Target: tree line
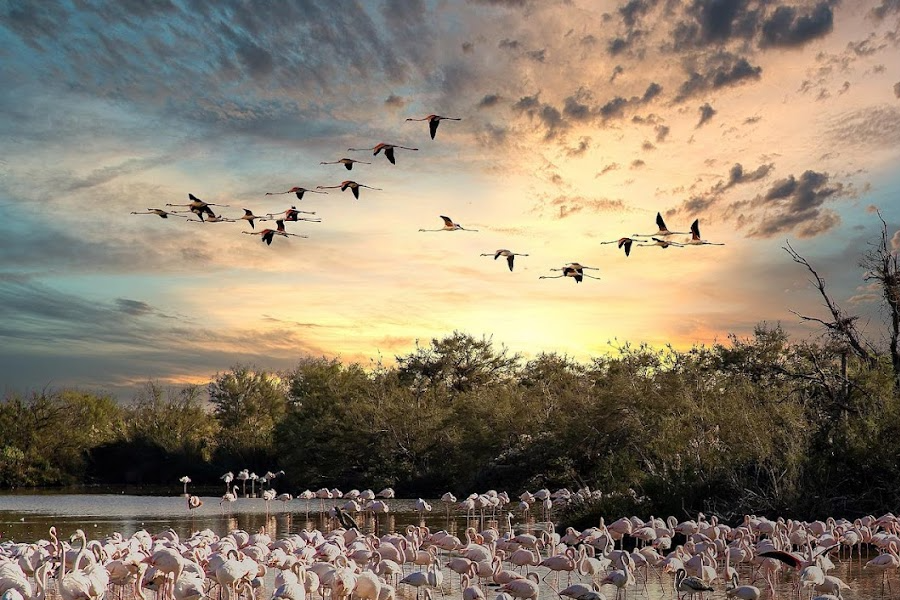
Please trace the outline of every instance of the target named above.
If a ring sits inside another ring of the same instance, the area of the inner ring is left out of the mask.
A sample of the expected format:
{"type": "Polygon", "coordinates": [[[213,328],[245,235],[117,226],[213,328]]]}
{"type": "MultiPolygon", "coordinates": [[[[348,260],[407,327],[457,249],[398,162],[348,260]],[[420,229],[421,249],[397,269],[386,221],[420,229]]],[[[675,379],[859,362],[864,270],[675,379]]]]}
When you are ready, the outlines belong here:
{"type": "Polygon", "coordinates": [[[400,356],[390,365],[345,364],[336,359],[303,357],[290,372],[277,372],[251,365],[236,365],[212,378],[208,386],[165,389],[151,382],[127,403],[105,395],[67,389],[8,395],[0,405],[0,487],[53,486],[88,483],[175,484],[182,474],[221,490],[218,476],[228,470],[285,471],[278,490],[294,493],[325,486],[343,489],[394,486],[400,496],[436,497],[448,490],[461,494],[493,488],[516,493],[525,489],[587,486],[609,494],[609,502],[627,502],[658,514],[683,514],[701,510],[734,516],[746,512],[802,516],[849,515],[897,509],[900,498],[900,457],[894,447],[900,433],[900,361],[897,341],[900,276],[885,230],[882,243],[865,255],[862,265],[880,283],[888,313],[887,344],[870,343],[827,293],[822,277],[799,255],[789,250],[812,274],[834,320],[806,317],[824,325],[822,338],[792,341],[779,325],[759,324],[751,336],[685,350],[623,344],[608,355],[581,362],[550,352],[526,360],[487,338],[456,332],[400,356]]]}

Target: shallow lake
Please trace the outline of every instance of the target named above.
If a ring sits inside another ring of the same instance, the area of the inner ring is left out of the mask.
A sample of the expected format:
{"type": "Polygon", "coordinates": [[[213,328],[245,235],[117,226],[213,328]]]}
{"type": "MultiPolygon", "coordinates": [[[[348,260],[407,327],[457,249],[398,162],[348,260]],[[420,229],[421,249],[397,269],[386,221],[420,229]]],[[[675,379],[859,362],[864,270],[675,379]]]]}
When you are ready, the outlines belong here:
{"type": "MultiPolygon", "coordinates": [[[[219,496],[202,497],[203,506],[190,511],[183,496],[148,496],[120,494],[17,494],[0,496],[0,540],[29,542],[48,537],[49,526],[56,526],[61,536],[68,536],[78,528],[84,529],[89,539],[97,539],[118,531],[127,536],[142,528],[155,534],[171,527],[182,537],[206,527],[221,535],[235,529],[256,532],[263,526],[274,539],[305,529],[317,528],[326,532],[336,525],[322,511],[320,500],[293,500],[287,503],[273,501],[268,505],[260,498],[239,498],[236,502],[220,504],[219,496]]],[[[414,500],[394,499],[388,501],[390,513],[378,517],[377,532],[404,531],[407,525],[425,523],[433,531],[445,529],[461,537],[467,525],[482,528],[481,519],[466,519],[465,515],[455,514],[448,518],[440,501],[432,501],[435,510],[422,518],[414,511],[414,500]]],[[[896,570],[888,574],[892,589],[882,589],[882,574],[863,567],[868,557],[849,559],[845,556],[833,559],[837,567],[828,574],[838,576],[852,587],[842,593],[845,600],[893,598],[900,600],[900,582],[896,570]]],[[[668,600],[674,598],[671,575],[661,575],[651,571],[645,583],[639,574],[637,586],[628,589],[627,598],[633,600],[668,600]]],[[[785,567],[778,578],[776,598],[797,598],[792,586],[797,574],[785,567]]],[[[445,581],[443,589],[447,599],[454,600],[461,598],[457,575],[444,568],[445,581]]],[[[531,532],[543,528],[543,524],[524,520],[518,511],[512,523],[516,533],[531,532]]],[[[541,587],[541,599],[558,598],[555,589],[555,575],[550,575],[541,587]]],[[[375,532],[376,522],[372,515],[359,514],[355,517],[364,531],[375,532]]],[[[705,597],[725,599],[724,584],[715,582],[715,591],[705,597]]],[[[414,597],[415,589],[399,585],[398,597],[414,597]]],[[[609,600],[616,597],[616,588],[605,584],[602,590],[609,600]]],[[[487,598],[494,599],[497,589],[483,585],[487,598]]],[[[760,580],[754,583],[763,590],[762,598],[770,597],[760,580]]],[[[586,582],[588,578],[574,575],[571,582],[586,582]]],[[[501,518],[498,527],[502,533],[505,529],[507,520],[501,518]]],[[[746,583],[747,571],[742,567],[742,583],[746,583]]],[[[537,572],[543,577],[549,571],[540,567],[537,572]]],[[[567,585],[567,576],[562,574],[561,587],[567,585]]],[[[260,597],[271,598],[271,589],[260,597]]],[[[805,591],[802,598],[810,598],[805,591]]]]}

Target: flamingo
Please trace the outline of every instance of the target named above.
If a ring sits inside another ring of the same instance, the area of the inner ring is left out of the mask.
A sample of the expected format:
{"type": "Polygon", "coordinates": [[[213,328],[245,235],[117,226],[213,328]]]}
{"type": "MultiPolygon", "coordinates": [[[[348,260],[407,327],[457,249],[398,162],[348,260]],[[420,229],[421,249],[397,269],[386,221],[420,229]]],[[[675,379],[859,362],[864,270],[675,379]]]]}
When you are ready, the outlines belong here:
{"type": "Polygon", "coordinates": [[[305,193],[314,193],[327,194],[327,192],[323,192],[315,190],[302,187],[295,187],[283,192],[266,192],[265,195],[278,195],[294,193],[297,196],[298,200],[302,200],[305,193]]]}
{"type": "Polygon", "coordinates": [[[510,271],[513,271],[514,263],[514,256],[528,256],[528,254],[523,254],[511,252],[510,250],[504,249],[499,249],[492,253],[482,253],[481,256],[493,256],[495,260],[501,256],[506,257],[508,265],[510,271]]]}
{"type": "Polygon", "coordinates": [[[186,497],[188,494],[187,489],[187,485],[192,481],[190,477],[186,475],[179,478],[179,482],[183,483],[183,493],[186,497]]]}
{"type": "Polygon", "coordinates": [[[732,573],[730,582],[726,585],[725,592],[727,598],[736,598],[739,600],[758,600],[760,593],[759,588],[751,585],[738,586],[738,574],[736,573],[732,573]]]}
{"type": "Polygon", "coordinates": [[[616,597],[618,598],[623,589],[630,585],[635,585],[635,579],[633,573],[633,566],[630,554],[625,553],[622,558],[622,569],[609,572],[601,581],[601,585],[606,584],[612,584],[617,588],[616,597]]]}
{"type": "Polygon", "coordinates": [[[662,237],[673,235],[686,235],[690,232],[673,232],[668,230],[660,213],[658,211],[656,218],[656,223],[658,227],[658,231],[651,234],[633,234],[632,237],[651,237],[655,236],[662,237]]]}
{"type": "Polygon", "coordinates": [[[299,217],[298,214],[308,214],[315,215],[316,211],[304,211],[298,210],[293,204],[291,207],[280,213],[267,213],[265,217],[260,217],[260,220],[270,220],[276,217],[281,217],[282,220],[294,222],[301,220],[313,222],[321,222],[321,219],[312,219],[299,217]]]}
{"type": "Polygon", "coordinates": [[[225,493],[222,497],[220,501],[220,507],[223,507],[223,513],[224,511],[223,502],[235,503],[237,496],[237,492],[238,488],[235,484],[231,490],[225,493]]]}
{"type": "MultiPolygon", "coordinates": [[[[228,205],[222,205],[205,202],[190,193],[188,195],[191,202],[184,204],[175,204],[167,203],[166,206],[182,206],[189,207],[189,211],[178,211],[181,212],[191,212],[198,215],[198,216],[202,222],[204,213],[210,216],[215,217],[213,210],[208,207],[213,206],[228,207],[228,205]]],[[[173,213],[177,211],[170,211],[173,213]]]]}
{"type": "Polygon", "coordinates": [[[195,509],[199,508],[203,503],[201,499],[197,496],[189,496],[187,499],[187,504],[190,512],[195,509]]]}
{"type": "Polygon", "coordinates": [[[441,120],[447,120],[460,121],[461,118],[448,117],[431,114],[423,118],[407,118],[406,121],[416,121],[418,122],[427,121],[429,125],[430,135],[431,139],[434,139],[438,127],[441,120]]]}
{"type": "Polygon", "coordinates": [[[357,160],[349,158],[343,158],[336,161],[324,161],[319,163],[324,165],[331,164],[343,164],[348,171],[353,169],[353,163],[370,164],[372,163],[357,160]]]}
{"type": "Polygon", "coordinates": [[[138,215],[151,214],[156,215],[164,219],[167,219],[171,215],[181,218],[189,218],[183,215],[157,208],[149,208],[144,212],[136,212],[132,211],[130,214],[138,215]]]}
{"type": "Polygon", "coordinates": [[[421,498],[418,498],[415,504],[415,510],[420,514],[420,519],[424,517],[424,512],[432,512],[432,505],[421,498]]]}
{"type": "Polygon", "coordinates": [[[676,571],[674,586],[677,592],[681,592],[692,595],[696,593],[701,593],[705,591],[713,591],[712,587],[706,584],[703,580],[698,577],[692,576],[687,576],[685,569],[681,568],[676,571]]]}
{"type": "Polygon", "coordinates": [[[437,229],[428,229],[420,228],[419,231],[422,232],[454,231],[460,230],[467,231],[472,231],[477,232],[478,230],[471,229],[467,229],[458,224],[453,222],[451,218],[447,216],[441,215],[440,217],[444,222],[444,227],[437,229]]]}
{"type": "Polygon", "coordinates": [[[251,232],[243,231],[244,234],[257,235],[261,235],[261,241],[265,242],[265,243],[270,246],[275,234],[287,237],[290,236],[304,238],[309,237],[301,234],[287,233],[284,227],[284,221],[280,219],[276,221],[277,229],[273,230],[274,229],[267,228],[258,232],[251,232]]]}
{"type": "Polygon", "coordinates": [[[630,254],[630,250],[634,241],[631,237],[623,237],[616,240],[600,242],[601,245],[606,244],[617,244],[617,247],[621,249],[623,248],[627,258],[630,254]]]}
{"type": "Polygon", "coordinates": [[[592,583],[590,586],[578,583],[570,585],[566,588],[560,591],[559,595],[571,598],[574,600],[605,600],[605,596],[600,592],[595,583],[592,583]]]}
{"type": "Polygon", "coordinates": [[[394,149],[396,148],[414,151],[418,151],[418,148],[407,147],[393,144],[380,143],[371,148],[362,148],[358,149],[354,148],[349,148],[348,151],[364,151],[373,150],[373,156],[378,155],[383,149],[385,157],[393,164],[397,164],[395,162],[394,149]]]}
{"type": "Polygon", "coordinates": [[[316,186],[320,189],[331,189],[340,188],[341,191],[345,191],[349,187],[355,198],[359,199],[359,188],[362,187],[375,190],[382,191],[382,189],[369,186],[350,180],[345,180],[340,185],[332,186],[316,186]]]}
{"type": "Polygon", "coordinates": [[[587,277],[593,279],[600,279],[599,277],[595,277],[584,273],[583,271],[587,269],[594,270],[598,270],[597,268],[584,266],[576,262],[566,264],[563,268],[557,269],[549,269],[552,271],[560,271],[563,273],[558,276],[540,276],[539,279],[571,277],[575,279],[576,283],[580,283],[583,277],[587,277]]]}
{"type": "Polygon", "coordinates": [[[699,230],[699,219],[695,219],[695,221],[691,225],[691,240],[686,242],[685,241],[685,245],[726,245],[723,243],[715,243],[704,240],[702,240],[699,230]]]}
{"type": "Polygon", "coordinates": [[[647,244],[635,244],[638,246],[647,247],[658,246],[664,249],[668,248],[669,246],[682,247],[683,244],[678,243],[660,239],[656,237],[652,237],[653,243],[647,244]]]}
{"type": "Polygon", "coordinates": [[[538,600],[539,590],[539,579],[537,573],[529,573],[525,578],[512,580],[507,583],[502,585],[499,589],[500,592],[505,592],[514,598],[525,599],[538,600]]]}
{"type": "Polygon", "coordinates": [[[283,503],[283,507],[282,512],[286,511],[286,506],[289,501],[293,500],[293,496],[288,493],[282,493],[275,498],[283,503]]]}
{"type": "MultiPolygon", "coordinates": [[[[262,219],[262,217],[259,217],[253,214],[253,212],[249,209],[243,208],[245,214],[237,220],[245,220],[252,226],[250,227],[255,229],[254,219],[262,219]]],[[[238,478],[243,480],[245,486],[247,478],[249,480],[249,475],[248,470],[244,469],[239,473],[238,478]]]]}

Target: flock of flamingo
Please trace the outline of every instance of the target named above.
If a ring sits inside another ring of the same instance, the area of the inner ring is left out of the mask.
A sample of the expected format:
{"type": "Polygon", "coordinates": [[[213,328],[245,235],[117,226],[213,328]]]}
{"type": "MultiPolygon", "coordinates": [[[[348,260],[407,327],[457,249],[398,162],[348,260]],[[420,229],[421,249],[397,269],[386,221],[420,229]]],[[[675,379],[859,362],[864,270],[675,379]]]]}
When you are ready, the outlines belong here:
{"type": "MultiPolygon", "coordinates": [[[[326,489],[303,493],[300,498],[329,500],[332,527],[309,527],[273,540],[264,527],[255,533],[235,529],[222,536],[206,528],[183,539],[172,529],[153,535],[142,529],[127,537],[118,533],[90,541],[80,528],[65,542],[51,526],[48,538],[31,543],[0,543],[0,592],[3,600],[99,600],[129,597],[145,600],[150,592],[160,600],[200,600],[204,598],[294,600],[328,596],[332,600],[394,600],[398,594],[426,597],[459,593],[463,600],[485,600],[487,591],[496,590],[496,600],[538,600],[542,593],[579,600],[604,600],[613,590],[617,599],[627,594],[681,599],[711,593],[738,600],[757,600],[764,592],[776,595],[776,582],[792,586],[791,596],[807,593],[810,600],[839,600],[851,586],[830,572],[838,561],[882,574],[882,587],[893,593],[889,573],[900,568],[900,519],[889,513],[882,516],[806,522],[747,515],[733,527],[701,514],[690,520],[625,517],[580,531],[570,527],[560,534],[549,519],[552,504],[585,501],[604,496],[590,489],[525,492],[517,498],[524,517],[532,505],[542,505],[546,521],[517,533],[513,520],[514,501],[503,491],[472,494],[460,503],[450,492],[440,499],[446,504],[449,527],[451,506],[467,512],[464,540],[445,529],[432,532],[423,516],[432,506],[418,499],[419,524],[379,536],[360,527],[350,514],[355,505],[334,503],[338,499],[354,501],[394,498],[393,489],[342,492],[326,489]],[[863,565],[863,554],[879,551],[863,565]],[[484,509],[494,515],[485,524],[484,509]],[[481,526],[476,512],[482,509],[481,526]]],[[[222,477],[228,490],[223,502],[238,494],[233,472],[222,477]]],[[[237,480],[270,483],[280,472],[254,478],[248,473],[237,480]]],[[[187,496],[189,510],[203,504],[197,496],[187,496]]]]}
{"type": "MultiPolygon", "coordinates": [[[[189,202],[184,204],[167,203],[165,207],[185,207],[186,211],[157,208],[149,208],[142,212],[134,211],[130,214],[151,214],[166,219],[173,215],[197,223],[213,223],[246,221],[254,231],[243,231],[244,234],[257,235],[269,246],[276,236],[308,238],[306,234],[290,233],[286,230],[285,222],[321,222],[320,218],[299,216],[316,214],[315,212],[298,210],[294,204],[280,212],[255,215],[250,209],[244,208],[244,215],[230,218],[215,214],[212,206],[229,207],[204,201],[189,193],[189,202]],[[255,232],[255,224],[257,220],[261,222],[275,220],[276,228],[265,228],[255,232]],[[187,214],[192,214],[197,218],[190,218],[187,214]]],[[[698,219],[693,222],[689,232],[675,232],[668,230],[660,213],[657,213],[656,221],[659,231],[645,234],[637,234],[601,243],[606,244],[616,243],[629,256],[633,246],[657,246],[662,248],[698,245],[725,245],[701,239],[698,219]],[[673,235],[691,235],[690,239],[684,242],[677,242],[670,239],[673,235]]],[[[360,196],[360,187],[379,191],[383,189],[359,183],[353,180],[345,180],[336,185],[319,185],[314,188],[295,186],[284,192],[266,192],[265,195],[295,194],[299,201],[308,193],[326,194],[328,189],[350,190],[357,200],[360,196]]],[[[560,275],[544,275],[539,279],[549,279],[571,277],[579,284],[585,278],[600,279],[585,273],[586,270],[598,270],[577,262],[571,262],[550,271],[559,271],[560,275]]],[[[396,164],[396,150],[418,151],[418,148],[386,143],[379,143],[369,148],[347,148],[351,152],[371,151],[374,157],[382,153],[391,164],[396,164]]],[[[428,121],[431,140],[433,140],[441,120],[461,121],[461,118],[431,114],[423,118],[407,118],[406,121],[428,121]]],[[[434,229],[420,228],[419,232],[464,231],[479,231],[464,227],[447,216],[439,215],[444,223],[443,227],[434,229]]],[[[499,249],[490,253],[484,253],[480,256],[505,257],[509,270],[513,272],[515,256],[529,256],[524,253],[516,253],[506,249],[499,249]]],[[[334,161],[320,161],[324,165],[342,165],[350,172],[356,164],[368,164],[372,163],[345,157],[334,161]]]]}

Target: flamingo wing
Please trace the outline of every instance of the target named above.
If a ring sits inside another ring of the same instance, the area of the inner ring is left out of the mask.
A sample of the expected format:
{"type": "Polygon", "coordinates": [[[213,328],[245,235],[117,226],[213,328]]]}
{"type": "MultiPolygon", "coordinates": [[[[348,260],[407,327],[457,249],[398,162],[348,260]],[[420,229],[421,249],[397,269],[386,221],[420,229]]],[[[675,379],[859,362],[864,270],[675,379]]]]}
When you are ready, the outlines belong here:
{"type": "Polygon", "coordinates": [[[791,553],[779,550],[771,550],[758,554],[761,556],[776,559],[797,569],[801,568],[803,564],[803,561],[795,555],[791,553]]]}
{"type": "Polygon", "coordinates": [[[656,223],[660,231],[667,231],[664,221],[661,215],[662,214],[658,212],[656,218],[656,223]]]}

